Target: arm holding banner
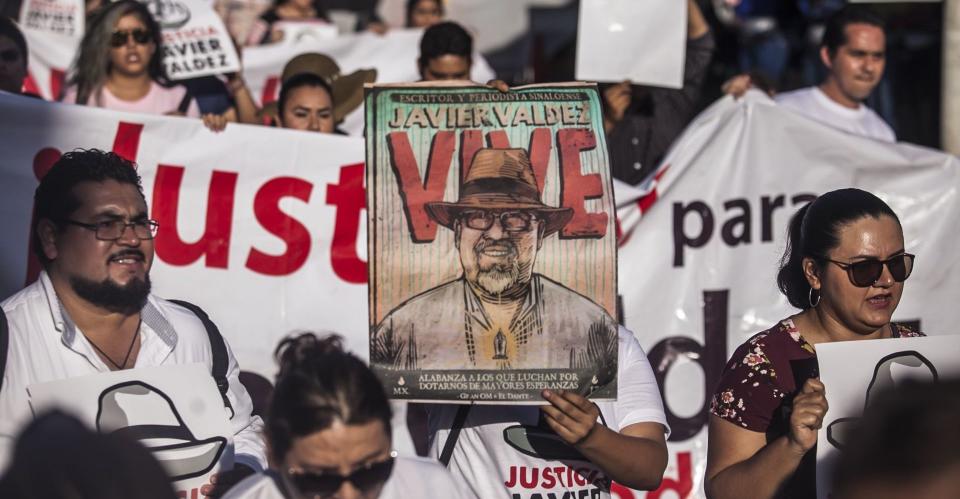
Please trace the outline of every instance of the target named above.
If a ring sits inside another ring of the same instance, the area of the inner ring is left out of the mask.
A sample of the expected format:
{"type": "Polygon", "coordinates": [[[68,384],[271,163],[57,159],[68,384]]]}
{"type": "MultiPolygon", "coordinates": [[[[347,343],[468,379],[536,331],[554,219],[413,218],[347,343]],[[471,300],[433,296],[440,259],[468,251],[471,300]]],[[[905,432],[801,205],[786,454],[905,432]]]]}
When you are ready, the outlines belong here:
{"type": "Polygon", "coordinates": [[[799,394],[794,398],[788,434],[767,443],[766,434],[739,427],[734,424],[715,415],[710,416],[708,455],[705,483],[706,495],[713,499],[742,497],[773,498],[786,481],[794,474],[803,458],[817,444],[817,432],[828,409],[823,385],[818,379],[808,379],[799,394]]]}

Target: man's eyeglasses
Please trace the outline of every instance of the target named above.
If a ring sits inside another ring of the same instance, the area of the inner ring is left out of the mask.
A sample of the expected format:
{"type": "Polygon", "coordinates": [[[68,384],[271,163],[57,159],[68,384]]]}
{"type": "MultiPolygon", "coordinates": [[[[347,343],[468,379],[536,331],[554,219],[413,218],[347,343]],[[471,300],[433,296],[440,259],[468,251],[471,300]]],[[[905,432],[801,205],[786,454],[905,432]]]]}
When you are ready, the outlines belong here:
{"type": "Polygon", "coordinates": [[[132,36],[135,43],[142,45],[146,44],[153,40],[149,31],[138,28],[128,31],[119,30],[112,33],[109,41],[110,47],[118,48],[127,44],[130,36],[132,36]]]}
{"type": "Polygon", "coordinates": [[[62,222],[82,227],[95,232],[95,237],[100,240],[113,241],[121,238],[128,227],[132,227],[134,234],[137,238],[146,240],[153,239],[158,230],[159,224],[156,220],[146,219],[129,222],[120,219],[103,221],[95,223],[86,223],[64,218],[62,222]]]}
{"type": "Polygon", "coordinates": [[[469,210],[461,213],[460,218],[466,226],[472,229],[483,231],[488,230],[493,224],[495,219],[499,219],[500,224],[503,230],[510,232],[520,232],[529,230],[532,222],[536,218],[531,212],[515,211],[495,212],[484,210],[469,210]]]}
{"type": "Polygon", "coordinates": [[[287,475],[292,485],[303,495],[309,497],[319,496],[324,497],[332,496],[339,490],[344,482],[349,482],[362,492],[368,492],[384,482],[390,477],[396,459],[392,456],[385,460],[372,463],[358,469],[347,475],[343,475],[336,473],[314,473],[297,470],[288,470],[287,475]]]}
{"type": "Polygon", "coordinates": [[[885,260],[870,259],[852,263],[848,263],[825,259],[827,261],[837,265],[846,271],[852,284],[858,287],[870,287],[882,276],[884,265],[888,268],[893,279],[897,282],[903,282],[909,277],[912,271],[915,255],[904,253],[885,260]]]}

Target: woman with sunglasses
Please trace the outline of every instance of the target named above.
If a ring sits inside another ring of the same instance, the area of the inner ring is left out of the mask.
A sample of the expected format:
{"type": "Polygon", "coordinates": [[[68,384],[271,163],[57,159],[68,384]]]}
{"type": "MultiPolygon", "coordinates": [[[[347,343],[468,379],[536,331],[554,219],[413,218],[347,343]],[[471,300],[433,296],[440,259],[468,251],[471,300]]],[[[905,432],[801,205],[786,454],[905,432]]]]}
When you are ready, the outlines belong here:
{"type": "MultiPolygon", "coordinates": [[[[122,111],[150,114],[182,115],[192,117],[201,117],[198,105],[185,86],[171,83],[167,77],[162,63],[163,51],[160,27],[145,5],[137,1],[123,0],[100,8],[93,13],[81,43],[69,83],[62,101],[122,111]]],[[[227,118],[221,115],[207,114],[202,117],[205,125],[215,131],[225,128],[227,118]]]]}
{"type": "Polygon", "coordinates": [[[342,499],[409,499],[423,497],[461,498],[465,496],[446,469],[435,462],[418,458],[399,458],[391,449],[391,409],[383,387],[370,369],[357,357],[344,351],[338,335],[320,339],[309,332],[282,341],[275,352],[280,368],[268,411],[265,432],[271,469],[264,473],[250,477],[230,490],[225,497],[229,499],[290,499],[335,497],[342,499]]]}
{"type": "Polygon", "coordinates": [[[739,498],[816,497],[815,465],[817,434],[828,408],[823,384],[818,379],[816,346],[827,342],[918,336],[923,334],[890,320],[901,298],[904,282],[912,271],[914,256],[905,252],[903,232],[898,217],[886,203],[870,193],[856,189],[843,189],[825,193],[797,212],[790,222],[787,246],[777,278],[779,288],[800,312],[749,339],[735,351],[724,371],[712,399],[705,490],[712,499],[739,498]]]}

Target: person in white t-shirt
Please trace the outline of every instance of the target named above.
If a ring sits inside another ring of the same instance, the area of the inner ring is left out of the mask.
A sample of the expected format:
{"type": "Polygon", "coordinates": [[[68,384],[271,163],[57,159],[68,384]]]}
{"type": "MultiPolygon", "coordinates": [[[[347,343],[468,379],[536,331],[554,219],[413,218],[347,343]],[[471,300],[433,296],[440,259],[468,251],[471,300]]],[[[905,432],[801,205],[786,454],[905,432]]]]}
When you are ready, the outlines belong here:
{"type": "MultiPolygon", "coordinates": [[[[846,132],[887,142],[896,142],[895,132],[878,114],[869,108],[864,103],[881,80],[885,65],[885,35],[883,19],[863,6],[847,6],[835,14],[827,21],[820,49],[820,57],[827,70],[827,78],[819,85],[779,94],[775,98],[779,104],[805,116],[846,132]]],[[[750,87],[752,82],[749,75],[739,75],[724,84],[724,91],[738,97],[750,87]]]]}
{"type": "Polygon", "coordinates": [[[391,449],[391,409],[383,387],[372,371],[357,357],[344,351],[340,337],[333,335],[319,339],[310,332],[282,340],[276,351],[280,369],[268,410],[265,432],[271,470],[247,478],[227,492],[225,499],[293,499],[319,497],[335,497],[343,499],[408,499],[424,497],[439,497],[457,499],[474,497],[459,486],[447,470],[432,460],[398,457],[391,449]]]}
{"type": "Polygon", "coordinates": [[[544,395],[550,404],[545,406],[465,405],[425,405],[411,406],[426,411],[431,456],[448,463],[450,471],[479,497],[521,499],[556,497],[610,498],[611,480],[634,489],[650,490],[658,488],[667,463],[666,438],[669,432],[657,383],[645,354],[632,333],[620,326],[618,352],[618,396],[616,401],[594,403],[575,393],[567,391],[545,391],[544,395]]]}

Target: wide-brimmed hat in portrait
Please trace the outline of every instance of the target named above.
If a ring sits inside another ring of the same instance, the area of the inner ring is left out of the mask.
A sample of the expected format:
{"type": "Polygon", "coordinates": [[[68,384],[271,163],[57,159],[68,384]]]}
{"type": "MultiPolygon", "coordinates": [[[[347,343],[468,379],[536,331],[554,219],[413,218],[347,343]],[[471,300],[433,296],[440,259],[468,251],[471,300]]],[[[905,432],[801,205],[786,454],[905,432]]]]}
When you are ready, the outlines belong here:
{"type": "Polygon", "coordinates": [[[474,209],[497,210],[501,211],[514,210],[532,211],[543,221],[544,237],[560,230],[567,224],[573,215],[572,208],[551,207],[542,202],[536,178],[527,152],[522,149],[508,149],[486,148],[477,151],[472,160],[467,174],[460,187],[459,198],[455,203],[445,202],[430,202],[425,204],[425,209],[428,215],[439,224],[452,229],[455,221],[463,211],[474,209]]]}

